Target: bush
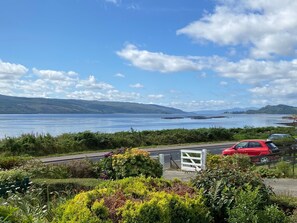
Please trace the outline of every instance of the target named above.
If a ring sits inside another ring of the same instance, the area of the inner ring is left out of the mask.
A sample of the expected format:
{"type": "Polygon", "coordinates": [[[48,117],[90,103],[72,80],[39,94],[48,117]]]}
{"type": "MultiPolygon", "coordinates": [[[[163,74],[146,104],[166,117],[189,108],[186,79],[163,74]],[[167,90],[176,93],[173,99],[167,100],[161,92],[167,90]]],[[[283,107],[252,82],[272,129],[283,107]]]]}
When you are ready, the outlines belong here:
{"type": "Polygon", "coordinates": [[[74,161],[70,161],[63,165],[65,165],[68,172],[69,177],[72,178],[94,178],[97,176],[95,171],[94,166],[92,162],[88,160],[76,160],[74,161]]]}
{"type": "Polygon", "coordinates": [[[65,178],[69,178],[70,176],[68,169],[65,165],[51,164],[45,164],[40,161],[38,161],[32,160],[22,167],[20,168],[23,170],[27,172],[31,179],[32,178],[56,178],[60,179],[65,178]]]}
{"type": "Polygon", "coordinates": [[[288,177],[289,177],[291,172],[291,164],[287,162],[283,161],[280,162],[279,161],[276,165],[276,169],[283,175],[281,176],[288,177]]]}
{"type": "Polygon", "coordinates": [[[17,169],[12,169],[14,170],[0,171],[0,183],[9,183],[17,181],[21,181],[28,177],[28,173],[27,173],[24,171],[17,169]]]}
{"type": "Polygon", "coordinates": [[[254,166],[253,165],[248,155],[239,154],[235,154],[231,156],[225,156],[219,155],[207,154],[207,161],[206,165],[208,169],[234,169],[241,170],[245,171],[250,169],[254,166]]]}
{"type": "Polygon", "coordinates": [[[23,216],[19,213],[19,209],[6,204],[7,205],[0,205],[0,222],[3,223],[29,223],[32,221],[30,221],[23,216]]]}
{"type": "Polygon", "coordinates": [[[163,172],[163,168],[161,164],[157,161],[150,158],[149,153],[143,150],[135,149],[121,149],[111,153],[107,154],[106,157],[99,161],[98,166],[98,171],[101,178],[116,179],[121,179],[127,177],[134,176],[138,176],[142,175],[146,177],[161,177],[163,172]]]}
{"type": "Polygon", "coordinates": [[[32,158],[28,157],[12,156],[7,156],[3,154],[0,154],[0,169],[8,170],[11,169],[19,167],[23,165],[32,158]]]}
{"type": "Polygon", "coordinates": [[[253,190],[259,187],[259,193],[263,200],[262,206],[269,201],[269,197],[272,193],[271,189],[266,187],[262,179],[252,172],[250,171],[242,171],[238,169],[228,168],[224,168],[220,169],[209,169],[201,172],[196,178],[192,180],[191,184],[199,189],[203,189],[203,195],[206,200],[206,205],[210,208],[215,219],[215,221],[224,221],[221,219],[228,219],[227,210],[233,207],[234,203],[234,197],[236,193],[240,190],[246,190],[246,186],[250,185],[253,190]]]}
{"type": "Polygon", "coordinates": [[[270,168],[263,166],[259,166],[261,167],[258,167],[253,171],[257,174],[262,178],[279,178],[283,176],[283,175],[278,169],[274,168],[270,168]]]}
{"type": "Polygon", "coordinates": [[[169,222],[173,223],[177,222],[181,223],[186,222],[211,222],[211,218],[208,210],[205,206],[201,195],[194,189],[178,181],[172,182],[155,178],[147,178],[142,177],[138,178],[126,178],[121,180],[101,183],[95,190],[78,194],[75,198],[57,208],[55,221],[60,223],[67,222],[125,222],[134,223],[143,222],[158,222],[162,223],[169,222]]]}
{"type": "Polygon", "coordinates": [[[232,208],[228,208],[228,212],[229,216],[228,221],[230,223],[239,223],[237,222],[246,223],[256,222],[267,223],[285,223],[290,221],[283,211],[279,210],[276,205],[270,205],[262,206],[263,198],[260,193],[258,188],[252,188],[251,186],[247,186],[246,190],[242,190],[235,196],[235,200],[234,204],[232,208]]]}

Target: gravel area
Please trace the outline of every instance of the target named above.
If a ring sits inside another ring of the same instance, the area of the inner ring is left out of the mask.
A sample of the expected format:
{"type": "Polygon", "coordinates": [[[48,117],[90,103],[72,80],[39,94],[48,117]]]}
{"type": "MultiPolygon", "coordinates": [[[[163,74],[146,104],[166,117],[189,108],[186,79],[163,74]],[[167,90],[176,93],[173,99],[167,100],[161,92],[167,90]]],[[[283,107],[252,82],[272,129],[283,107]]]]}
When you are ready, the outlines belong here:
{"type": "MultiPolygon", "coordinates": [[[[277,194],[283,195],[287,195],[297,197],[297,179],[290,179],[285,178],[281,179],[266,179],[264,180],[265,184],[271,186],[274,192],[277,194]]],[[[163,176],[166,179],[170,180],[175,179],[179,179],[183,181],[188,181],[192,178],[194,178],[196,173],[194,172],[186,172],[178,170],[165,170],[163,176]]]]}

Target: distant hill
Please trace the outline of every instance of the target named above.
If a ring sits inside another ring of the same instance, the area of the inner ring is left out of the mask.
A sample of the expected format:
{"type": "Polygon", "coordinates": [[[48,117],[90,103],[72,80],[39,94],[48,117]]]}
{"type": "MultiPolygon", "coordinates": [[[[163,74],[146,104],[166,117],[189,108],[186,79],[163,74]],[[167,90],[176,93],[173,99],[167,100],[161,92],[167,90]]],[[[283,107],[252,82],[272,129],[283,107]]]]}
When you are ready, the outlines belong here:
{"type": "Polygon", "coordinates": [[[186,113],[183,111],[178,109],[162,106],[151,104],[145,104],[124,102],[92,101],[84,100],[62,99],[31,98],[21,97],[14,97],[10,96],[0,95],[0,114],[89,114],[101,114],[122,113],[145,114],[177,114],[186,113]]]}
{"type": "Polygon", "coordinates": [[[221,114],[232,113],[230,114],[244,113],[248,110],[257,109],[254,107],[251,107],[247,108],[232,108],[228,109],[214,110],[208,110],[194,111],[194,113],[199,114],[206,114],[206,115],[210,114],[214,115],[212,114],[221,114]]]}
{"type": "Polygon", "coordinates": [[[279,104],[281,105],[273,105],[275,106],[268,105],[264,107],[257,110],[249,110],[245,113],[250,114],[297,114],[297,107],[296,107],[285,105],[279,104]]]}

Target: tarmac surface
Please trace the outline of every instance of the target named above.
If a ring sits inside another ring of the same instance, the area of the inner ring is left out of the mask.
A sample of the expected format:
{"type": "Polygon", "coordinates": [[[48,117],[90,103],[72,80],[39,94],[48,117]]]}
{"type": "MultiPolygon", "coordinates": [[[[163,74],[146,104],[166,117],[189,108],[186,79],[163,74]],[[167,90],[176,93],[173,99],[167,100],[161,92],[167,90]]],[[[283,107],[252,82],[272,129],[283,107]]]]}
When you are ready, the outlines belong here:
{"type": "MultiPolygon", "coordinates": [[[[297,179],[282,178],[280,179],[264,179],[264,182],[266,185],[271,187],[275,194],[282,195],[286,195],[290,196],[297,197],[297,179]]],[[[175,179],[179,179],[182,181],[189,181],[194,178],[197,173],[193,172],[186,172],[178,170],[165,170],[163,174],[163,178],[170,180],[175,179]]]]}

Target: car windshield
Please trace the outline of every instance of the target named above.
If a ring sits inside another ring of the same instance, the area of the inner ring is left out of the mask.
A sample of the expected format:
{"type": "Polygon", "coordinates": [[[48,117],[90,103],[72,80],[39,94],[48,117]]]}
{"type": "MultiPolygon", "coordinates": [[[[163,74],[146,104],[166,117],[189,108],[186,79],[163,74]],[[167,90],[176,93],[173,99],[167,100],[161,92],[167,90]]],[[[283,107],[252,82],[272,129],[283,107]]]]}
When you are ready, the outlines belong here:
{"type": "Polygon", "coordinates": [[[291,138],[292,136],[288,134],[271,134],[273,135],[269,136],[269,139],[278,139],[287,138],[291,138]]]}

